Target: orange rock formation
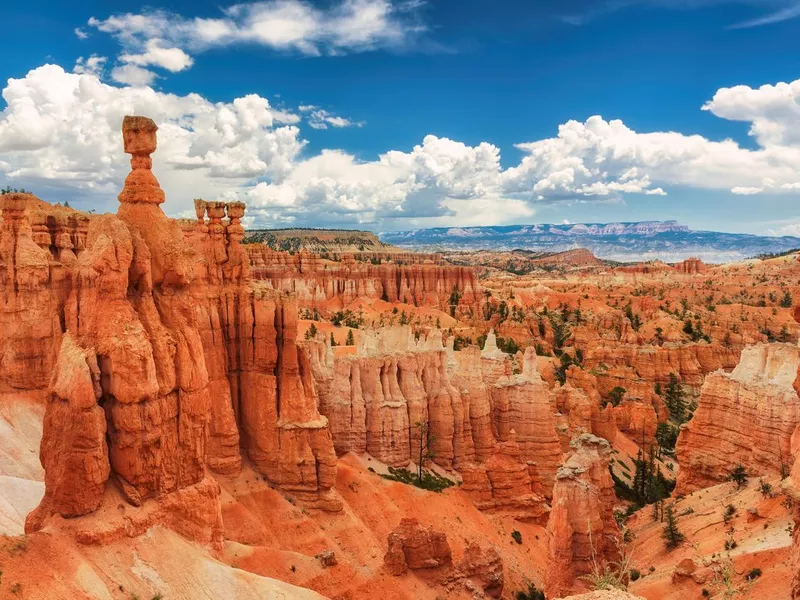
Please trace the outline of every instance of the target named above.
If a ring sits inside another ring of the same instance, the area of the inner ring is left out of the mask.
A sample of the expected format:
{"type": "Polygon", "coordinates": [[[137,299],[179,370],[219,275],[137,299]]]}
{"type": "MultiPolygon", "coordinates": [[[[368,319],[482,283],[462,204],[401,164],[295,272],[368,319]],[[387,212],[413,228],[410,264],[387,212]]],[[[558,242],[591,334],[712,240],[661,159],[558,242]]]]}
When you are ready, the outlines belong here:
{"type": "Polygon", "coordinates": [[[407,570],[430,569],[451,566],[452,562],[451,550],[445,534],[431,528],[427,529],[423,528],[416,519],[402,519],[399,526],[388,537],[388,550],[384,558],[385,565],[393,575],[403,575],[407,570]]]}
{"type": "MultiPolygon", "coordinates": [[[[198,203],[198,223],[185,237],[178,222],[168,219],[158,206],[165,198],[150,168],[157,127],[148,119],[133,116],[122,123],[125,148],[131,155],[132,170],[121,193],[119,215],[102,215],[81,221],[55,208],[55,237],[42,229],[39,244],[34,242],[26,211],[47,210],[34,197],[16,194],[3,196],[4,308],[25,304],[38,295],[45,299],[35,310],[47,325],[4,338],[6,360],[17,356],[22,338],[29,344],[25,352],[40,366],[52,365],[41,452],[47,492],[38,509],[28,517],[27,529],[38,530],[52,513],[73,517],[96,510],[103,500],[106,479],[111,477],[130,504],[138,507],[151,497],[164,504],[170,494],[198,486],[212,490],[195,496],[218,506],[218,485],[203,483],[207,466],[224,473],[238,472],[240,444],[259,471],[275,484],[320,507],[336,511],[341,504],[327,492],[334,484],[336,459],[326,419],[317,412],[315,390],[305,352],[295,343],[297,310],[294,301],[248,281],[248,263],[241,248],[243,204],[198,203]]],[[[4,371],[1,385],[41,390],[42,380],[4,371]]]]}
{"type": "MultiPolygon", "coordinates": [[[[532,349],[525,355],[523,373],[511,374],[511,358],[497,349],[494,334],[490,335],[482,352],[474,348],[453,352],[443,347],[441,333],[435,329],[416,342],[408,326],[363,331],[356,354],[333,354],[326,341],[311,343],[311,368],[319,394],[321,413],[328,417],[337,453],[366,452],[392,466],[405,466],[418,460],[420,424],[427,426],[436,463],[448,469],[467,470],[476,475],[474,463],[482,463],[492,456],[497,442],[510,442],[506,455],[518,456],[523,469],[530,471],[542,487],[536,488],[549,498],[556,472],[561,460],[561,449],[555,425],[553,393],[539,375],[532,349]]],[[[524,493],[530,502],[530,485],[524,493]]]]}
{"type": "Polygon", "coordinates": [[[615,499],[613,482],[608,467],[611,450],[608,442],[589,434],[583,434],[573,439],[571,445],[573,452],[558,471],[554,489],[552,507],[548,524],[550,538],[546,589],[548,596],[556,596],[571,592],[575,586],[580,587],[581,583],[576,581],[579,576],[591,572],[591,562],[594,558],[601,563],[614,558],[617,552],[616,539],[619,533],[613,514],[615,499]]]}
{"type": "Polygon", "coordinates": [[[342,309],[358,298],[377,299],[449,310],[451,305],[460,311],[476,308],[481,296],[481,289],[473,268],[439,264],[429,261],[420,264],[408,259],[404,261],[402,255],[385,255],[391,262],[375,264],[355,260],[353,256],[344,256],[340,261],[333,261],[306,251],[291,254],[272,250],[264,246],[250,244],[247,248],[254,278],[266,281],[274,289],[295,294],[301,307],[316,308],[325,313],[342,309]]]}
{"type": "Polygon", "coordinates": [[[791,436],[800,420],[800,398],[793,387],[800,364],[800,349],[794,345],[774,343],[744,348],[739,365],[729,374],[720,370],[708,376],[703,386],[694,417],[682,427],[676,448],[678,460],[681,466],[677,482],[678,493],[686,493],[726,480],[735,465],[742,464],[754,475],[788,473],[793,461],[790,445],[791,436]]]}

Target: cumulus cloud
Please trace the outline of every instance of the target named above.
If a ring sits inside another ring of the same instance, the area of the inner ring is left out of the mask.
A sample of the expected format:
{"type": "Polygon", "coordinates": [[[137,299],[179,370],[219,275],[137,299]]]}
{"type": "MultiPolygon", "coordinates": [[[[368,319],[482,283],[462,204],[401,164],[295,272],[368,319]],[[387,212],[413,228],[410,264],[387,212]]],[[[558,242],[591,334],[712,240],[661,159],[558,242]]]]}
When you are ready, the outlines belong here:
{"type": "Polygon", "coordinates": [[[78,58],[73,68],[73,73],[84,74],[89,74],[98,77],[102,75],[107,58],[93,54],[87,58],[81,57],[78,58]]]}
{"type": "Polygon", "coordinates": [[[326,110],[313,105],[299,105],[298,110],[303,113],[308,113],[307,118],[310,127],[321,130],[328,129],[329,126],[336,128],[357,127],[362,127],[365,122],[354,121],[350,119],[336,115],[326,110]]]}
{"type": "Polygon", "coordinates": [[[154,82],[157,77],[156,73],[150,70],[131,64],[125,64],[113,68],[111,72],[111,76],[114,81],[127,85],[141,87],[149,86],[154,82]]]}
{"type": "Polygon", "coordinates": [[[122,153],[120,127],[124,114],[150,115],[159,125],[159,148],[154,157],[154,168],[168,196],[167,209],[174,213],[189,208],[193,197],[217,198],[233,192],[255,177],[272,177],[278,179],[289,172],[303,145],[296,126],[280,126],[268,101],[256,95],[249,95],[227,103],[212,103],[196,94],[180,96],[158,92],[148,87],[118,87],[102,83],[95,75],[68,73],[56,65],[46,65],[33,70],[23,79],[10,79],[2,94],[8,106],[0,114],[0,169],[9,181],[25,182],[25,187],[39,191],[48,200],[48,193],[55,193],[58,200],[87,196],[113,210],[116,196],[129,169],[128,157],[122,153]]]}
{"type": "Polygon", "coordinates": [[[84,40],[88,38],[90,36],[81,28],[75,28],[74,31],[75,34],[79,39],[84,40]]]}
{"type": "Polygon", "coordinates": [[[169,48],[161,46],[162,41],[157,39],[148,40],[142,53],[134,54],[124,54],[119,57],[122,62],[142,66],[155,66],[163,68],[171,72],[177,72],[185,69],[191,67],[193,63],[193,59],[181,49],[173,47],[169,48]]]}
{"type": "Polygon", "coordinates": [[[193,61],[191,55],[211,48],[245,43],[256,44],[280,51],[291,51],[311,56],[361,52],[385,48],[401,48],[426,30],[419,17],[419,9],[423,2],[416,0],[341,0],[327,8],[321,8],[301,0],[264,0],[237,4],[224,8],[218,18],[192,17],[162,10],[112,15],[104,19],[92,17],[87,25],[117,38],[124,50],[118,59],[123,63],[142,67],[155,66],[175,72],[191,67],[193,61]]]}
{"type": "Polygon", "coordinates": [[[21,79],[11,79],[2,93],[7,105],[0,115],[0,172],[9,183],[40,191],[46,199],[61,200],[72,195],[104,201],[111,210],[129,167],[121,151],[119,128],[124,114],[147,114],[159,124],[159,145],[154,168],[166,191],[171,215],[190,211],[192,197],[245,199],[252,224],[371,225],[382,229],[519,222],[530,218],[543,202],[619,202],[627,196],[664,195],[675,187],[726,191],[734,195],[797,194],[800,189],[800,138],[797,134],[799,82],[754,88],[740,86],[719,90],[703,108],[720,118],[748,122],[757,147],[748,149],[731,140],[716,141],[676,132],[637,132],[618,120],[606,120],[599,116],[562,124],[555,137],[517,144],[524,157],[510,168],[501,167],[499,147],[484,141],[474,146],[430,134],[410,150],[391,149],[366,162],[343,150],[331,149],[309,156],[296,123],[315,118],[334,128],[336,116],[314,105],[301,105],[298,114],[272,106],[264,97],[253,94],[216,104],[196,94],[182,96],[160,92],[148,87],[155,73],[132,62],[114,68],[111,75],[127,86],[103,84],[96,75],[104,64],[101,56],[78,60],[73,74],[53,65],[40,66],[21,79]]]}
{"type": "MultiPolygon", "coordinates": [[[[245,194],[252,213],[260,214],[281,209],[306,222],[322,217],[330,223],[373,223],[386,221],[465,216],[468,212],[453,209],[453,204],[465,201],[499,201],[497,194],[497,180],[500,171],[498,150],[487,143],[474,147],[429,135],[409,152],[391,151],[370,162],[359,162],[352,155],[336,150],[327,150],[314,157],[298,162],[287,178],[277,183],[261,182],[245,194]]],[[[491,207],[485,206],[478,213],[485,219],[491,207]]]]}

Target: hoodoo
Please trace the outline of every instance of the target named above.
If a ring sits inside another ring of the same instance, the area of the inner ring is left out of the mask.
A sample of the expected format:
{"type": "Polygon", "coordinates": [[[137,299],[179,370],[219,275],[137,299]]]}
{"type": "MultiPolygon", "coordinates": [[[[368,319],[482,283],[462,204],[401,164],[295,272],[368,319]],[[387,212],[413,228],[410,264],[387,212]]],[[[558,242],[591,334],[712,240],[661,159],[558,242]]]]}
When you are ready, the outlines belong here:
{"type": "MultiPolygon", "coordinates": [[[[62,327],[44,347],[57,346],[41,445],[47,492],[38,509],[28,517],[28,530],[38,530],[52,513],[70,517],[95,511],[104,497],[104,482],[110,476],[130,505],[141,506],[149,497],[165,504],[169,495],[199,485],[212,491],[200,495],[219,508],[219,487],[208,475],[208,468],[224,473],[237,473],[241,465],[240,444],[257,470],[275,484],[320,507],[337,511],[341,505],[330,492],[335,476],[335,457],[326,419],[316,411],[316,393],[304,352],[296,343],[296,305],[292,299],[254,284],[248,277],[248,263],[241,248],[243,204],[197,202],[198,223],[186,233],[159,208],[165,196],[151,170],[150,154],[156,150],[156,125],[144,117],[127,117],[122,125],[125,150],[132,155],[132,170],[119,197],[119,214],[91,217],[78,258],[69,264],[55,263],[54,255],[43,255],[38,264],[62,272],[65,290],[53,312],[63,314],[62,327]]],[[[4,220],[15,241],[34,256],[42,252],[26,234],[24,209],[37,201],[31,197],[16,196],[4,199],[4,220]]],[[[43,351],[42,361],[54,360],[43,351]]]]}

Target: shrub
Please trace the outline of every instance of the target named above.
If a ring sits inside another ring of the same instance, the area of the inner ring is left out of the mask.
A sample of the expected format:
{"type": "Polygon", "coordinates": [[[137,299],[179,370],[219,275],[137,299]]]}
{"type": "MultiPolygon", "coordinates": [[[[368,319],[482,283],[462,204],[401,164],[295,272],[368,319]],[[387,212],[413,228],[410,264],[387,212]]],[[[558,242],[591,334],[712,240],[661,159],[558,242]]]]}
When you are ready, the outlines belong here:
{"type": "Polygon", "coordinates": [[[512,530],[511,536],[516,543],[518,544],[522,544],[522,535],[518,530],[514,530],[513,532],[512,530]]]}
{"type": "Polygon", "coordinates": [[[641,577],[641,573],[637,568],[636,570],[635,568],[630,570],[630,574],[629,575],[630,581],[636,581],[641,577]]]}
{"type": "Polygon", "coordinates": [[[760,568],[753,568],[745,577],[748,581],[752,581],[758,578],[762,575],[762,572],[760,568]]]}
{"type": "Polygon", "coordinates": [[[523,591],[517,592],[516,597],[515,595],[516,600],[546,600],[544,592],[538,590],[534,584],[528,584],[528,591],[523,591]]]}
{"type": "Polygon", "coordinates": [[[727,505],[723,515],[724,524],[728,524],[731,519],[735,516],[737,510],[735,506],[731,504],[727,505]]]}
{"type": "Polygon", "coordinates": [[[737,464],[731,471],[729,475],[729,480],[736,483],[737,489],[747,485],[748,479],[748,474],[745,467],[741,464],[737,464]]]}
{"type": "Polygon", "coordinates": [[[454,482],[431,471],[423,470],[421,479],[417,473],[413,473],[407,469],[388,467],[389,474],[381,474],[382,478],[415,486],[429,491],[440,492],[449,487],[455,485],[454,482]]]}
{"type": "Polygon", "coordinates": [[[622,400],[626,393],[626,389],[619,386],[616,386],[609,392],[608,397],[613,406],[617,406],[622,400]]]}

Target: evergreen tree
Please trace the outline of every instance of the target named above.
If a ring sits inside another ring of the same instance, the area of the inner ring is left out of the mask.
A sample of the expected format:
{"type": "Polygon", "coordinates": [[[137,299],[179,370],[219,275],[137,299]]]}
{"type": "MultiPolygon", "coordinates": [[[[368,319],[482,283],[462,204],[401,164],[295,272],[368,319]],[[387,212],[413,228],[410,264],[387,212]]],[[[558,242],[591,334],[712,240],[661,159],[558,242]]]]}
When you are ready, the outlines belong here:
{"type": "Polygon", "coordinates": [[[346,340],[346,344],[347,346],[351,346],[355,345],[354,335],[352,330],[349,330],[348,333],[346,340]]]}
{"type": "Polygon", "coordinates": [[[624,397],[626,393],[626,389],[619,386],[615,386],[609,393],[608,397],[613,406],[617,406],[621,402],[624,397]]]}
{"type": "Polygon", "coordinates": [[[337,346],[337,344],[335,340],[333,332],[331,332],[330,335],[330,346],[333,347],[337,346]]]}
{"type": "Polygon", "coordinates": [[[640,447],[634,462],[635,468],[633,483],[633,491],[637,500],[637,504],[642,505],[646,503],[647,479],[647,462],[640,447]]]}
{"type": "Polygon", "coordinates": [[[684,422],[687,405],[684,392],[680,380],[674,373],[670,373],[665,392],[665,402],[670,412],[670,415],[680,423],[684,422]]]}
{"type": "Polygon", "coordinates": [[[783,307],[786,308],[791,308],[793,303],[793,301],[791,293],[787,290],[785,292],[780,304],[782,308],[783,307]]]}
{"type": "Polygon", "coordinates": [[[305,339],[308,340],[315,338],[318,332],[316,327],[314,323],[312,323],[310,327],[305,333],[305,339]]]}
{"type": "Polygon", "coordinates": [[[676,443],[679,430],[668,423],[659,423],[656,432],[656,440],[661,450],[673,451],[676,443]]]}
{"type": "Polygon", "coordinates": [[[666,508],[664,516],[666,521],[662,534],[667,549],[671,550],[676,548],[684,541],[685,537],[680,531],[677,524],[677,517],[674,511],[674,505],[670,504],[666,508]]]}
{"type": "Polygon", "coordinates": [[[729,476],[729,480],[735,482],[738,489],[746,485],[748,481],[748,474],[745,467],[741,464],[737,464],[731,471],[729,476]]]}

